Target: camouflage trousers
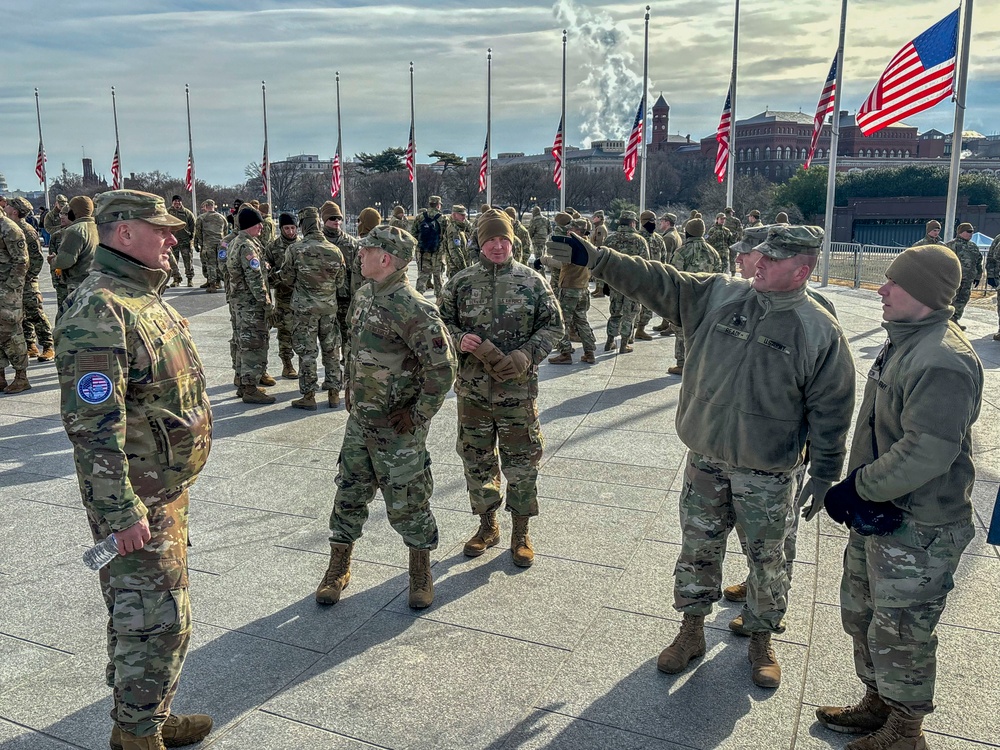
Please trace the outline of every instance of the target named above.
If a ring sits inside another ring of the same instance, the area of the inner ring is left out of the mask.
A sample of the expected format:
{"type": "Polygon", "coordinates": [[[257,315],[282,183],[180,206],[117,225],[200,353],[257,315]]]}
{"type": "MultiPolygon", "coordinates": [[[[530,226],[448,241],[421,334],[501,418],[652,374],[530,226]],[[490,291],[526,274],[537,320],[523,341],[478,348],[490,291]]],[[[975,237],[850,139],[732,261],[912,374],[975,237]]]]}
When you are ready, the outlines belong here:
{"type": "Polygon", "coordinates": [[[640,306],[640,311],[638,315],[637,322],[638,327],[644,327],[650,324],[653,314],[652,310],[644,306],[640,306]]]}
{"type": "Polygon", "coordinates": [[[253,300],[231,300],[231,308],[235,317],[239,366],[238,372],[242,383],[257,385],[266,370],[269,339],[264,307],[253,300]]]}
{"type": "Polygon", "coordinates": [[[971,296],[972,284],[971,279],[967,282],[963,280],[958,289],[952,302],[955,312],[952,318],[953,321],[958,322],[962,316],[965,308],[969,301],[971,296]]]}
{"type": "MultiPolygon", "coordinates": [[[[105,676],[108,686],[113,688],[114,704],[111,717],[124,730],[139,736],[153,735],[168,717],[188,648],[192,630],[192,619],[187,576],[187,537],[188,495],[186,491],[169,503],[148,503],[151,539],[142,550],[116,559],[100,573],[101,589],[108,613],[107,630],[108,663],[105,676]]],[[[105,538],[110,531],[92,512],[87,514],[95,542],[105,538]]]]}
{"type": "Polygon", "coordinates": [[[337,490],[330,520],[330,543],[351,544],[362,536],[362,528],[368,517],[368,504],[373,500],[378,489],[382,491],[390,524],[399,533],[408,548],[435,550],[438,544],[438,528],[430,506],[433,483],[430,458],[426,450],[427,425],[417,426],[413,434],[398,435],[391,427],[367,428],[352,416],[348,420],[338,463],[337,490]]]}
{"type": "Polygon", "coordinates": [[[607,323],[607,334],[609,338],[620,334],[624,340],[631,336],[640,305],[636,301],[629,298],[612,288],[609,303],[609,317],[607,323]]]}
{"type": "Polygon", "coordinates": [[[532,252],[535,258],[538,259],[542,257],[545,253],[545,240],[532,241],[532,252]]]}
{"type": "Polygon", "coordinates": [[[10,365],[17,370],[25,370],[28,366],[27,348],[22,325],[23,313],[21,292],[19,291],[0,297],[0,370],[10,365]]]}
{"type": "Polygon", "coordinates": [[[321,354],[324,370],[324,381],[321,390],[339,392],[343,386],[343,376],[340,363],[341,349],[340,328],[335,314],[318,315],[307,313],[296,313],[294,317],[294,327],[292,337],[294,349],[299,358],[299,390],[301,394],[315,393],[318,389],[317,357],[321,354]]]}
{"type": "Polygon", "coordinates": [[[844,556],[844,571],[841,584],[841,612],[844,629],[854,642],[855,667],[859,678],[892,706],[912,716],[922,716],[935,710],[933,700],[936,674],[937,624],[943,612],[948,594],[954,586],[954,575],[963,552],[974,536],[974,528],[968,520],[934,527],[915,524],[907,520],[894,534],[863,537],[852,530],[844,556]]]}
{"type": "Polygon", "coordinates": [[[714,603],[721,598],[722,571],[727,537],[735,524],[746,533],[746,550],[749,567],[747,600],[742,613],[745,628],[751,632],[777,632],[786,610],[789,585],[783,548],[788,525],[789,509],[793,504],[794,472],[773,473],[738,468],[693,452],[688,452],[685,481],[680,500],[680,522],[682,533],[682,548],[675,566],[674,607],[678,611],[695,615],[709,615],[714,603]]]}
{"type": "Polygon", "coordinates": [[[454,246],[448,247],[447,267],[448,277],[469,266],[465,248],[454,246]]]}
{"type": "Polygon", "coordinates": [[[491,404],[459,396],[458,401],[458,429],[457,450],[463,461],[465,476],[473,514],[480,515],[496,509],[501,505],[501,472],[507,480],[506,508],[515,515],[538,516],[537,487],[538,466],[543,453],[544,441],[540,426],[536,402],[532,400],[505,402],[501,404],[491,404]]]}
{"type": "MultiPolygon", "coordinates": [[[[352,299],[351,295],[345,292],[346,296],[342,296],[338,291],[337,302],[338,307],[336,316],[338,327],[340,331],[340,338],[342,346],[350,340],[350,329],[347,320],[347,315],[352,299]]],[[[343,347],[341,359],[342,365],[345,361],[343,347]]]]}
{"type": "Polygon", "coordinates": [[[218,251],[221,240],[209,240],[204,242],[200,252],[203,274],[208,282],[217,284],[221,281],[218,266],[219,262],[218,257],[218,251]]]}
{"type": "Polygon", "coordinates": [[[232,366],[236,375],[239,376],[241,372],[241,362],[239,346],[239,331],[238,322],[232,299],[227,287],[226,292],[232,335],[229,341],[232,366]]]}
{"type": "Polygon", "coordinates": [[[439,250],[435,252],[419,252],[418,273],[416,288],[418,292],[423,293],[426,289],[428,284],[432,281],[437,300],[441,300],[443,285],[443,276],[445,269],[445,254],[439,250]]]}
{"type": "MultiPolygon", "coordinates": [[[[801,507],[798,503],[797,499],[803,486],[806,469],[804,464],[794,471],[793,503],[789,506],[788,526],[783,547],[786,563],[786,573],[790,583],[792,579],[797,548],[797,531],[801,513],[801,507]]],[[[737,523],[736,531],[743,553],[746,554],[747,547],[746,536],[741,527],[737,523]]]]}
{"type": "Polygon", "coordinates": [[[729,271],[730,275],[735,276],[737,271],[736,261],[738,253],[735,249],[730,248],[728,252],[729,254],[729,271]]]}
{"type": "Polygon", "coordinates": [[[193,280],[194,276],[194,271],[192,255],[192,247],[189,241],[187,244],[180,243],[173,247],[170,256],[170,266],[171,276],[174,281],[180,281],[181,277],[179,268],[181,260],[184,265],[187,280],[193,280]]]}
{"type": "Polygon", "coordinates": [[[44,311],[42,297],[36,280],[31,282],[26,282],[23,297],[23,307],[24,315],[22,323],[22,328],[27,346],[37,342],[38,348],[43,349],[53,346],[53,337],[51,325],[44,311]]]}
{"type": "Polygon", "coordinates": [[[555,289],[560,289],[559,285],[561,274],[561,268],[557,267],[551,270],[550,277],[550,288],[555,289]]]}
{"type": "Polygon", "coordinates": [[[596,341],[594,333],[587,316],[590,305],[590,294],[587,288],[574,289],[565,288],[557,290],[557,298],[563,314],[564,326],[563,335],[556,348],[559,352],[568,354],[574,350],[569,338],[570,331],[575,330],[583,346],[585,352],[594,352],[596,348],[596,341]]]}
{"type": "Polygon", "coordinates": [[[671,328],[674,332],[675,339],[674,342],[674,353],[676,364],[680,366],[683,366],[685,359],[685,342],[683,329],[679,326],[671,324],[671,328]]]}
{"type": "Polygon", "coordinates": [[[268,316],[269,331],[273,327],[277,332],[277,337],[279,357],[283,360],[292,358],[293,352],[293,332],[295,324],[295,316],[291,309],[291,291],[279,286],[273,292],[276,307],[274,312],[268,316]]]}

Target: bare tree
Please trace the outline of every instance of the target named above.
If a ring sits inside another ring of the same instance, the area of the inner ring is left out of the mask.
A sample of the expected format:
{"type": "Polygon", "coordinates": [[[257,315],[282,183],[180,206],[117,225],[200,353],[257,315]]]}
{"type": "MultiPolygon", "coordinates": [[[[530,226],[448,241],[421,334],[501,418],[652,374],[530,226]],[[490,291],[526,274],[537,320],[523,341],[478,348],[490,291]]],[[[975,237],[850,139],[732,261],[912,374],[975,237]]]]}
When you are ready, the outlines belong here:
{"type": "Polygon", "coordinates": [[[493,196],[495,201],[513,206],[520,216],[530,204],[547,190],[548,171],[541,166],[528,164],[513,164],[496,168],[493,175],[493,196]]]}

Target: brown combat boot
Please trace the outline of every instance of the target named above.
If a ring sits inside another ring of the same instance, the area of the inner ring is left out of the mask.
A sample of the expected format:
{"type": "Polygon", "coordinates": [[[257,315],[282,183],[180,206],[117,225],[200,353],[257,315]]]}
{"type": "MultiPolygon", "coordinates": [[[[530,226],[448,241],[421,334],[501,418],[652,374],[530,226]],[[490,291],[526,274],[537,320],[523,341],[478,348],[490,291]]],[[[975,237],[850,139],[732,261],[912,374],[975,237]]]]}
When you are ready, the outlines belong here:
{"type": "Polygon", "coordinates": [[[31,344],[27,346],[27,356],[30,358],[39,356],[39,350],[36,343],[32,342],[31,344]]]}
{"type": "Polygon", "coordinates": [[[342,592],[347,586],[351,578],[350,567],[351,556],[353,549],[353,544],[331,543],[331,555],[327,570],[316,592],[316,601],[321,604],[334,604],[338,602],[342,592]]]}
{"type": "Polygon", "coordinates": [[[120,743],[119,747],[123,750],[166,750],[160,732],[144,737],[139,737],[123,730],[119,730],[119,737],[120,743]]]}
{"type": "Polygon", "coordinates": [[[14,380],[2,390],[3,392],[9,394],[19,393],[32,388],[27,378],[27,374],[26,370],[16,370],[14,380]]]}
{"type": "Polygon", "coordinates": [[[529,516],[519,515],[512,515],[513,524],[510,547],[514,564],[519,567],[529,567],[533,564],[534,556],[534,549],[528,534],[529,516]]]}
{"type": "Polygon", "coordinates": [[[876,691],[866,687],[866,693],[858,704],[844,707],[824,706],[817,708],[815,713],[818,721],[827,728],[837,732],[852,734],[865,734],[878,731],[886,722],[891,712],[891,708],[884,702],[876,691]]]}
{"type": "Polygon", "coordinates": [[[423,609],[428,607],[433,603],[434,595],[434,589],[430,566],[430,551],[426,549],[419,549],[409,548],[409,583],[408,606],[413,609],[423,609]]]}
{"type": "Polygon", "coordinates": [[[618,354],[624,354],[631,353],[635,350],[627,340],[623,338],[623,340],[618,350],[618,354]]]}
{"type": "Polygon", "coordinates": [[[845,746],[845,750],[927,750],[928,746],[922,728],[923,717],[911,717],[896,709],[891,709],[890,713],[882,727],[874,733],[850,742],[845,746]]]}
{"type": "Polygon", "coordinates": [[[480,515],[480,525],[478,530],[465,544],[463,550],[464,555],[468,557],[480,557],[488,548],[498,545],[500,538],[500,531],[495,510],[480,515]]]}
{"type": "Polygon", "coordinates": [[[52,344],[44,348],[37,358],[37,361],[50,361],[54,359],[55,353],[52,344]]]}
{"type": "Polygon", "coordinates": [[[683,365],[675,365],[667,369],[667,373],[671,375],[676,375],[681,376],[683,372],[683,365]]]}
{"type": "Polygon", "coordinates": [[[593,351],[585,351],[580,360],[580,363],[596,364],[596,359],[593,351]]]}
{"type": "Polygon", "coordinates": [[[746,579],[744,582],[727,587],[723,591],[723,596],[729,601],[741,603],[746,601],[748,587],[746,579]]]}
{"type": "Polygon", "coordinates": [[[662,319],[660,323],[652,327],[652,331],[661,332],[669,329],[669,322],[662,319]]]}
{"type": "Polygon", "coordinates": [[[679,633],[671,644],[661,652],[657,660],[657,667],[659,671],[669,674],[676,674],[685,670],[691,661],[704,655],[706,650],[706,644],[704,632],[704,616],[694,615],[685,613],[681,625],[679,633]]]}
{"type": "Polygon", "coordinates": [[[282,371],[281,376],[285,379],[297,379],[298,374],[295,368],[291,356],[287,357],[282,357],[282,371]]]}
{"type": "Polygon", "coordinates": [[[276,402],[276,397],[267,393],[254,385],[243,384],[242,389],[243,389],[241,397],[244,403],[251,404],[272,404],[276,402]]]}
{"type": "Polygon", "coordinates": [[[187,281],[187,287],[189,288],[193,288],[194,286],[193,282],[193,278],[188,278],[187,281]]]}
{"type": "Polygon", "coordinates": [[[660,337],[667,337],[674,336],[674,332],[671,328],[667,327],[667,328],[660,330],[660,337]]]}
{"type": "Polygon", "coordinates": [[[548,359],[550,364],[572,364],[573,362],[572,355],[569,353],[562,353],[553,356],[548,359]]]}
{"type": "Polygon", "coordinates": [[[331,408],[335,408],[339,407],[341,400],[339,390],[328,390],[328,406],[331,408]]]}
{"type": "Polygon", "coordinates": [[[597,287],[591,295],[592,298],[600,298],[605,297],[604,291],[602,285],[598,285],[597,287]]]}
{"type": "Polygon", "coordinates": [[[259,379],[259,384],[264,386],[271,387],[276,385],[276,380],[271,376],[265,370],[259,379]]]}
{"type": "MultiPolygon", "coordinates": [[[[180,715],[172,713],[161,726],[160,733],[164,747],[181,747],[199,742],[210,733],[213,725],[211,717],[203,714],[180,715]]],[[[113,726],[110,742],[111,750],[122,750],[124,746],[122,740],[122,733],[117,724],[113,726]]]]}
{"type": "Polygon", "coordinates": [[[219,289],[218,283],[211,283],[206,286],[206,293],[216,293],[219,289]]]}
{"type": "MultiPolygon", "coordinates": [[[[736,635],[744,637],[750,637],[753,633],[747,629],[744,624],[742,613],[732,620],[729,624],[729,629],[736,635]]],[[[779,633],[784,633],[786,629],[785,619],[783,618],[779,624],[775,632],[779,633]]]]}
{"type": "Polygon", "coordinates": [[[312,391],[304,394],[301,398],[293,400],[290,405],[294,408],[306,410],[316,411],[318,407],[315,399],[315,395],[312,391]]]}
{"type": "Polygon", "coordinates": [[[244,392],[244,387],[242,383],[241,378],[239,374],[234,374],[234,379],[233,383],[236,388],[236,394],[238,398],[241,398],[244,392]]]}
{"type": "Polygon", "coordinates": [[[748,652],[748,658],[752,666],[752,680],[756,685],[766,688],[776,688],[780,685],[781,675],[781,670],[771,643],[771,632],[753,632],[751,636],[748,652]]]}
{"type": "Polygon", "coordinates": [[[634,338],[638,340],[649,341],[653,340],[653,338],[650,334],[645,331],[645,326],[640,325],[635,331],[634,338]]]}
{"type": "Polygon", "coordinates": [[[199,288],[202,289],[207,289],[211,286],[212,282],[210,282],[206,281],[206,282],[200,285],[199,288]]]}
{"type": "Polygon", "coordinates": [[[604,349],[605,353],[611,352],[614,348],[615,344],[615,336],[609,336],[605,344],[604,349]]]}

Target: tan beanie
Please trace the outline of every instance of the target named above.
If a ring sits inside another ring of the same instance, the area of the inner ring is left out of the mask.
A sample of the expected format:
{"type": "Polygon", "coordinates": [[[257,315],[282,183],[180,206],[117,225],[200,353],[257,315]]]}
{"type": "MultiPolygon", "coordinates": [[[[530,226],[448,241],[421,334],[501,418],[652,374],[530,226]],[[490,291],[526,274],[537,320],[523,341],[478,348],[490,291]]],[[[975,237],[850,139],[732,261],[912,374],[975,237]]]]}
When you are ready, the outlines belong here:
{"type": "Polygon", "coordinates": [[[779,212],[775,218],[775,223],[785,223],[785,224],[789,223],[789,219],[786,212],[779,212]]]}
{"type": "Polygon", "coordinates": [[[684,226],[685,234],[689,237],[694,237],[698,238],[703,237],[705,230],[705,225],[703,220],[699,218],[694,218],[687,221],[684,226]]]}
{"type": "Polygon", "coordinates": [[[320,213],[321,219],[324,223],[331,218],[343,218],[341,210],[339,205],[332,201],[327,201],[321,206],[320,213]]]}
{"type": "Polygon", "coordinates": [[[504,209],[504,211],[511,219],[513,221],[517,219],[517,211],[513,206],[509,206],[504,209]]]}
{"type": "Polygon", "coordinates": [[[929,233],[930,231],[937,230],[941,230],[941,224],[936,220],[931,220],[926,223],[925,231],[929,233]]]}
{"type": "Polygon", "coordinates": [[[357,237],[363,238],[375,227],[382,223],[382,218],[379,212],[374,207],[366,207],[359,213],[357,231],[357,237]]]}
{"type": "Polygon", "coordinates": [[[573,217],[569,214],[565,212],[560,212],[555,215],[554,220],[557,226],[562,227],[568,226],[573,221],[573,217]]]}
{"type": "Polygon", "coordinates": [[[496,237],[507,237],[512,243],[514,239],[514,232],[510,217],[504,212],[493,208],[480,215],[477,225],[477,236],[480,248],[489,240],[496,237]]]}
{"type": "Polygon", "coordinates": [[[69,201],[69,206],[73,213],[76,219],[79,219],[92,216],[94,208],[93,201],[87,196],[76,196],[69,201]]]}
{"type": "Polygon", "coordinates": [[[933,244],[908,248],[900,253],[892,262],[885,273],[886,277],[902,288],[915,299],[934,310],[940,310],[950,305],[960,285],[962,273],[961,265],[955,253],[945,246],[933,244]]]}

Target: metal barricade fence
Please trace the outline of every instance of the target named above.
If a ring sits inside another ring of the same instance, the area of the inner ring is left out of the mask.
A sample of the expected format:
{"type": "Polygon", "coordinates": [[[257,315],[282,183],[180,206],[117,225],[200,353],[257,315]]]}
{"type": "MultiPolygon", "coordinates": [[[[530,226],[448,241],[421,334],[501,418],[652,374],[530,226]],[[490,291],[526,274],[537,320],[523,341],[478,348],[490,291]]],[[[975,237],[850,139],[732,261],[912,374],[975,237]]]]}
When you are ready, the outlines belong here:
{"type": "MultiPolygon", "coordinates": [[[[881,285],[885,280],[885,271],[896,255],[905,248],[888,246],[866,245],[855,243],[833,242],[831,246],[831,254],[829,268],[829,280],[834,281],[845,281],[858,288],[863,284],[881,285]]],[[[819,280],[821,264],[813,276],[814,280],[819,280]]]]}

